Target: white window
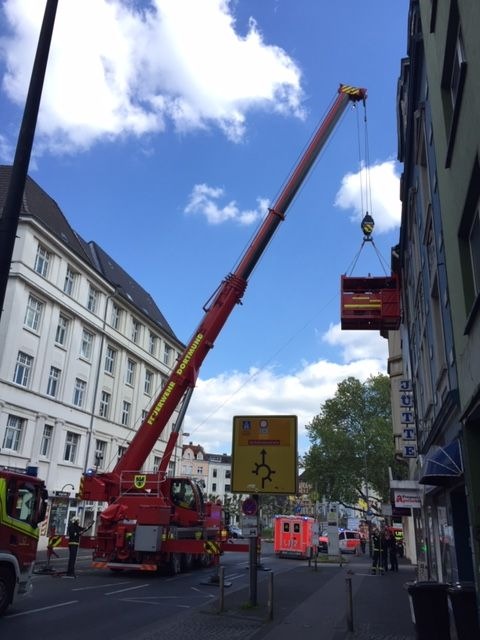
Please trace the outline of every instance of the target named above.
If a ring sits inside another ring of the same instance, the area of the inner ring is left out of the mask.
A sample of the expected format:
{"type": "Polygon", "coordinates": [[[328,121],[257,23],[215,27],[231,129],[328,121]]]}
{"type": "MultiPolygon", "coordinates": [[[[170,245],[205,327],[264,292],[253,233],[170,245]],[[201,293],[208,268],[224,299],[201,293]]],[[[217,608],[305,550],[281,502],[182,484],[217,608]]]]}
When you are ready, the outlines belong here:
{"type": "Polygon", "coordinates": [[[69,324],[70,320],[61,314],[60,313],[56,331],[55,342],[60,345],[65,346],[68,333],[69,324]]]}
{"type": "Polygon", "coordinates": [[[106,441],[100,440],[97,439],[95,449],[95,467],[101,469],[105,468],[106,451],[107,445],[106,441]]]}
{"type": "Polygon", "coordinates": [[[50,258],[50,254],[46,248],[39,244],[37,248],[37,252],[35,260],[34,269],[37,273],[46,278],[48,275],[49,264],[50,258]]]}
{"type": "Polygon", "coordinates": [[[92,355],[92,351],[94,338],[94,335],[85,329],[83,329],[81,345],[80,352],[81,357],[86,358],[84,359],[90,360],[92,355]]]}
{"type": "Polygon", "coordinates": [[[40,448],[40,455],[44,457],[49,457],[52,444],[53,434],[53,426],[46,424],[44,426],[40,448]]]}
{"type": "Polygon", "coordinates": [[[144,422],[147,417],[148,413],[148,411],[144,409],[143,409],[141,413],[141,419],[142,423],[144,422]]]}
{"type": "Polygon", "coordinates": [[[78,407],[83,407],[85,402],[86,382],[78,378],[76,378],[75,382],[73,400],[73,404],[78,407]]]}
{"type": "Polygon", "coordinates": [[[73,296],[75,292],[75,287],[78,275],[73,269],[69,266],[66,273],[64,284],[64,291],[68,296],[73,296]]]}
{"type": "Polygon", "coordinates": [[[95,314],[97,309],[99,300],[100,292],[90,284],[89,289],[87,305],[88,310],[95,314]]]}
{"type": "Polygon", "coordinates": [[[8,415],[7,424],[4,436],[2,448],[14,451],[19,451],[22,435],[24,428],[25,421],[24,419],[14,415],[8,415]]]}
{"type": "Polygon", "coordinates": [[[154,456],[153,468],[153,472],[156,473],[159,471],[161,460],[160,456],[154,456]]]}
{"type": "Polygon", "coordinates": [[[15,383],[25,387],[28,387],[30,379],[32,367],[33,367],[33,357],[21,351],[19,351],[17,356],[17,360],[13,380],[15,383]]]}
{"type": "Polygon", "coordinates": [[[67,461],[75,464],[77,457],[79,444],[80,440],[80,436],[78,434],[71,432],[67,432],[66,436],[63,460],[67,461]]]}
{"type": "Polygon", "coordinates": [[[151,332],[150,331],[149,338],[149,350],[150,354],[154,355],[156,354],[157,344],[157,337],[151,332]]]}
{"type": "Polygon", "coordinates": [[[480,293],[480,205],[476,210],[469,233],[469,247],[475,293],[477,297],[480,293]]]}
{"type": "Polygon", "coordinates": [[[123,401],[122,413],[121,420],[121,424],[124,426],[129,426],[130,420],[130,413],[131,405],[128,401],[123,401]]]}
{"type": "Polygon", "coordinates": [[[112,302],[111,321],[111,325],[114,329],[118,330],[120,325],[121,315],[121,311],[120,307],[116,304],[112,302]]]}
{"type": "Polygon", "coordinates": [[[104,391],[102,391],[101,395],[99,411],[99,416],[109,419],[110,410],[111,398],[111,394],[104,391]]]}
{"type": "Polygon", "coordinates": [[[147,370],[145,373],[144,392],[149,395],[151,395],[152,390],[153,372],[147,370]]]}
{"type": "Polygon", "coordinates": [[[167,366],[170,366],[171,359],[172,349],[169,345],[165,344],[164,346],[163,361],[167,366]]]}
{"type": "Polygon", "coordinates": [[[46,394],[53,397],[57,396],[60,378],[61,370],[51,365],[48,381],[46,394]]]}
{"type": "Polygon", "coordinates": [[[132,317],[131,336],[131,338],[134,343],[138,343],[140,339],[140,334],[141,326],[139,322],[132,317]]]}
{"type": "Polygon", "coordinates": [[[126,384],[133,386],[135,381],[136,363],[130,359],[127,360],[126,380],[126,384]]]}
{"type": "Polygon", "coordinates": [[[105,362],[104,369],[106,373],[113,375],[115,370],[115,364],[116,360],[117,352],[113,347],[107,346],[105,357],[105,362]]]}
{"type": "Polygon", "coordinates": [[[121,459],[126,451],[126,447],[125,446],[121,446],[119,445],[117,449],[117,461],[121,459]]]}
{"type": "Polygon", "coordinates": [[[28,301],[24,321],[24,325],[29,328],[36,332],[39,331],[43,307],[43,303],[32,295],[30,295],[28,301]]]}

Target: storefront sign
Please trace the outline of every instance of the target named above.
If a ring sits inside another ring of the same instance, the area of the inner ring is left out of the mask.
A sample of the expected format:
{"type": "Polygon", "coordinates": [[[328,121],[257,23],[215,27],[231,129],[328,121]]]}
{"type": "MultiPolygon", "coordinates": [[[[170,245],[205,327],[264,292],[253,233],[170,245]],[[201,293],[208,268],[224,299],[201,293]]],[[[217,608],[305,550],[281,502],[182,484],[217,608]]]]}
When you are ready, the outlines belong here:
{"type": "Polygon", "coordinates": [[[421,508],[421,501],[419,493],[415,491],[404,491],[394,490],[394,506],[398,508],[421,508]]]}

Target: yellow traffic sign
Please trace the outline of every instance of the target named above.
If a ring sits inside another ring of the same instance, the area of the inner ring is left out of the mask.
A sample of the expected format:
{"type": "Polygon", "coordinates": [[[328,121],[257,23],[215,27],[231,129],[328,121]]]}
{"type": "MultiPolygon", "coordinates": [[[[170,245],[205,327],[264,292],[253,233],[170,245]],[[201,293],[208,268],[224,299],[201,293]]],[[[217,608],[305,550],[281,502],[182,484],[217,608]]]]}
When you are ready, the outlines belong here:
{"type": "Polygon", "coordinates": [[[237,416],[233,417],[232,476],[232,491],[240,493],[267,494],[295,494],[297,490],[297,416],[278,416],[237,416]]]}

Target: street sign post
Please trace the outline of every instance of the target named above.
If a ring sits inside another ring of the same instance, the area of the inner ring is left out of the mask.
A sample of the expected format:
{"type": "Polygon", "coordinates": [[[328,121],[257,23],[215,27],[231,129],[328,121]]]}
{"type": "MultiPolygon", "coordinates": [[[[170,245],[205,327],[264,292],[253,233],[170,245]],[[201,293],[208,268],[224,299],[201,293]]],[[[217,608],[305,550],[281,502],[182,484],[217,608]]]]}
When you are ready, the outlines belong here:
{"type": "Polygon", "coordinates": [[[235,416],[233,420],[232,475],[232,492],[237,493],[264,494],[282,494],[291,495],[297,493],[297,416],[235,416]]]}

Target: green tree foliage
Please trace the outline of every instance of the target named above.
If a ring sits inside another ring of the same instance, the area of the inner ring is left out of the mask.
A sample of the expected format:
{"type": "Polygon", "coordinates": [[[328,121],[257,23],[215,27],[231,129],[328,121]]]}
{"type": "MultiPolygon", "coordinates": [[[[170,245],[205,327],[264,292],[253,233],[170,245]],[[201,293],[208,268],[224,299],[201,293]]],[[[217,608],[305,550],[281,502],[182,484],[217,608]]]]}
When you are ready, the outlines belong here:
{"type": "Polygon", "coordinates": [[[356,378],[350,377],[338,384],[335,396],[324,403],[320,412],[306,428],[312,444],[305,456],[305,476],[318,493],[330,501],[335,501],[354,506],[361,499],[366,500],[365,489],[366,483],[374,493],[384,501],[388,501],[389,489],[388,466],[393,467],[398,472],[399,463],[395,462],[391,413],[390,380],[386,375],[371,376],[366,382],[362,383],[356,378]]]}

